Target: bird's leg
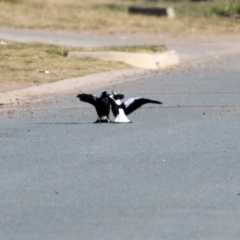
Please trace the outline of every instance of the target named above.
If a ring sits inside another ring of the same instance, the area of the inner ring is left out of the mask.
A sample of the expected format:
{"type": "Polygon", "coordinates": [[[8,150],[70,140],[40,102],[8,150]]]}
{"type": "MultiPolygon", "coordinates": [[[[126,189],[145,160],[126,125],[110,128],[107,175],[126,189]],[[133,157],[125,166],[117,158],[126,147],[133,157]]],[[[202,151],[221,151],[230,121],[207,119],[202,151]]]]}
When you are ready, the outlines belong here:
{"type": "Polygon", "coordinates": [[[96,121],[93,123],[101,123],[101,119],[98,117],[96,121]]]}
{"type": "Polygon", "coordinates": [[[99,119],[99,120],[101,123],[105,123],[108,122],[108,116],[101,116],[99,119]]]}
{"type": "Polygon", "coordinates": [[[113,122],[109,117],[108,115],[107,117],[109,122],[112,123],[113,122]]]}
{"type": "Polygon", "coordinates": [[[97,117],[99,118],[93,123],[107,123],[112,122],[109,117],[110,116],[105,116],[101,117],[97,117]]]}

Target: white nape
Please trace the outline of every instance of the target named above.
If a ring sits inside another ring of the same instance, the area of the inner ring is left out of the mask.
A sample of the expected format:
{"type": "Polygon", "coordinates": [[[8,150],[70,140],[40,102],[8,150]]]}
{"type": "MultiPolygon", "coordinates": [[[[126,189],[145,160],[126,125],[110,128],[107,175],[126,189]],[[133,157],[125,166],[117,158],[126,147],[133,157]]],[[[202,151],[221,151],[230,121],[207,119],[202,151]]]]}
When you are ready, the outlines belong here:
{"type": "Polygon", "coordinates": [[[117,105],[121,105],[121,101],[122,100],[119,99],[115,100],[115,101],[117,105]]]}
{"type": "Polygon", "coordinates": [[[115,119],[114,122],[117,123],[130,123],[131,122],[127,117],[124,112],[123,109],[119,108],[119,113],[115,119]]]}

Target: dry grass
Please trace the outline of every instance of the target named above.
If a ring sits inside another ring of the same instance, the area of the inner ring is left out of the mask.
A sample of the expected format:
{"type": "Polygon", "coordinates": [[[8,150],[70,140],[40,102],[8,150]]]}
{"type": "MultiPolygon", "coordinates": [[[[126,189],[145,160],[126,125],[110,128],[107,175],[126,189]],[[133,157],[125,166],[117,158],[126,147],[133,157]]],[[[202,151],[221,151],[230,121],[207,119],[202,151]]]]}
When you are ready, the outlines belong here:
{"type": "Polygon", "coordinates": [[[228,11],[232,14],[238,10],[239,3],[235,0],[219,0],[216,2],[209,2],[193,3],[186,1],[172,1],[156,0],[152,1],[136,0],[134,1],[128,0],[40,0],[0,0],[0,27],[7,27],[60,30],[106,33],[133,33],[137,32],[154,34],[167,33],[174,34],[191,32],[192,28],[200,32],[240,32],[239,19],[234,17],[224,17],[218,16],[224,11],[228,11]],[[173,6],[178,18],[171,20],[164,18],[140,16],[136,15],[129,15],[127,11],[128,6],[133,5],[142,6],[155,6],[160,7],[173,6]],[[224,9],[232,9],[230,11],[224,9]],[[10,3],[12,1],[17,3],[10,3]]]}
{"type": "Polygon", "coordinates": [[[112,47],[90,48],[82,48],[64,47],[52,45],[36,44],[26,44],[11,42],[7,42],[6,46],[1,43],[0,48],[1,53],[0,58],[0,86],[3,84],[19,83],[40,84],[68,78],[83,76],[89,74],[106,71],[122,69],[133,68],[125,64],[114,62],[109,62],[87,58],[66,58],[65,55],[67,51],[94,51],[98,50],[105,51],[111,50],[112,51],[146,52],[158,52],[167,50],[165,46],[150,45],[148,46],[130,46],[112,47]],[[42,73],[42,70],[48,70],[49,74],[42,73]]]}
{"type": "Polygon", "coordinates": [[[85,58],[86,59],[66,58],[64,55],[67,50],[79,50],[75,48],[67,48],[58,46],[37,44],[23,44],[11,42],[8,42],[7,45],[0,45],[0,49],[1,53],[0,58],[0,84],[13,82],[24,83],[30,83],[39,84],[47,82],[51,82],[66,78],[76,77],[99,72],[120,69],[132,68],[122,63],[108,62],[85,58]],[[49,70],[49,74],[39,72],[39,70],[49,70]]]}
{"type": "MultiPolygon", "coordinates": [[[[181,34],[198,33],[219,33],[223,32],[240,33],[240,19],[234,16],[240,12],[240,5],[239,0],[218,0],[211,2],[192,3],[188,1],[160,0],[0,0],[0,27],[39,29],[102,33],[120,33],[169,34],[176,35],[181,34]],[[177,15],[176,19],[172,19],[135,15],[130,15],[127,10],[129,6],[133,4],[139,6],[174,7],[177,15]]],[[[54,81],[66,78],[78,76],[104,71],[129,67],[124,64],[106,62],[90,59],[66,59],[62,54],[67,50],[80,50],[71,48],[66,49],[62,47],[36,44],[26,44],[10,43],[7,45],[0,45],[0,84],[7,82],[20,82],[37,84],[54,81]],[[50,74],[38,73],[42,69],[50,70],[50,74]]],[[[142,49],[141,51],[148,51],[152,49],[142,49]]],[[[136,49],[128,49],[128,51],[136,51],[136,49]]]]}

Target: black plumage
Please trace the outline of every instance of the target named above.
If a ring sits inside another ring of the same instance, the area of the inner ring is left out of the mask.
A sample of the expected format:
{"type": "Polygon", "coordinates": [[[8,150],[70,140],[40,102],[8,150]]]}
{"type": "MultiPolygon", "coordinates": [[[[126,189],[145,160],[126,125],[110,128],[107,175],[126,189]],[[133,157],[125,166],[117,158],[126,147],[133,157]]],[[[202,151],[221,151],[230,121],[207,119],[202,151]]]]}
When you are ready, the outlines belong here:
{"type": "Polygon", "coordinates": [[[96,121],[96,123],[102,122],[106,122],[110,121],[109,115],[110,111],[110,105],[109,96],[106,91],[103,91],[99,97],[95,95],[82,93],[83,94],[78,94],[77,96],[81,101],[86,102],[94,106],[96,110],[98,117],[98,118],[96,121]]]}
{"type": "MultiPolygon", "coordinates": [[[[110,122],[109,113],[110,115],[110,109],[111,103],[109,98],[110,94],[109,94],[105,91],[101,93],[101,94],[99,97],[95,95],[83,93],[82,94],[78,94],[77,97],[78,99],[79,97],[80,101],[86,102],[94,106],[96,110],[98,117],[98,118],[96,121],[96,123],[105,122],[110,122]]],[[[114,94],[113,97],[116,100],[124,98],[124,95],[122,94],[114,94]]]]}

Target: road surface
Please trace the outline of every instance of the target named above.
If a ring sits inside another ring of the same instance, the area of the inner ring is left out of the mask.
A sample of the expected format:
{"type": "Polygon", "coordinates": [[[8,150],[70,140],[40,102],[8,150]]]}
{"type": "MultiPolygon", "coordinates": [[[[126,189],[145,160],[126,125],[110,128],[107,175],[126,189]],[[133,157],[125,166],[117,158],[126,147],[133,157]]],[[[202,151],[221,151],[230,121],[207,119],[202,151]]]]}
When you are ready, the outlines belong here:
{"type": "MultiPolygon", "coordinates": [[[[78,101],[75,91],[67,97],[48,100],[38,103],[25,105],[27,111],[3,113],[0,119],[0,210],[0,239],[11,240],[54,239],[113,240],[157,240],[161,239],[176,240],[192,239],[197,240],[238,240],[240,235],[240,140],[240,86],[239,82],[240,66],[240,55],[235,54],[161,72],[153,72],[138,80],[109,87],[105,90],[125,93],[126,97],[141,96],[163,101],[164,105],[146,105],[128,117],[134,122],[130,124],[92,124],[96,119],[96,114],[90,105],[78,101]]],[[[93,93],[98,94],[104,89],[96,89],[93,93]]]]}

